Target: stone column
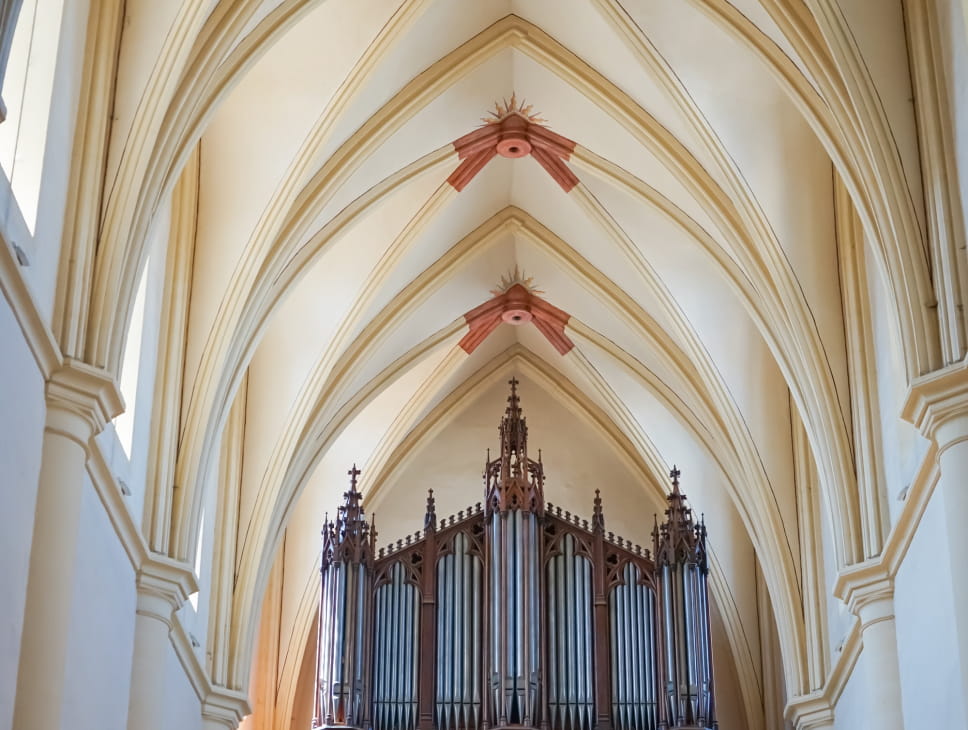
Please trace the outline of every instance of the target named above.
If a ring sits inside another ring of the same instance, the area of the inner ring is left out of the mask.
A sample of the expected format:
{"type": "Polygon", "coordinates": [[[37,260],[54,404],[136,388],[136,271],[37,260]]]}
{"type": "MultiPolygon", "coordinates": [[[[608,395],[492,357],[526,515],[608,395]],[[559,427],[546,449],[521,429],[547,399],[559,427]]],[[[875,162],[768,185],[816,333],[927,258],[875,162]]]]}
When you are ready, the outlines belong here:
{"type": "Polygon", "coordinates": [[[902,709],[900,676],[893,597],[893,582],[879,559],[846,568],[839,576],[834,592],[860,620],[862,651],[861,659],[864,663],[865,691],[865,715],[868,727],[880,730],[903,730],[904,724],[902,709]]]}
{"type": "Polygon", "coordinates": [[[815,692],[810,694],[795,697],[788,702],[785,712],[785,719],[791,724],[795,730],[834,730],[834,714],[827,696],[821,692],[815,692]]]}
{"type": "Polygon", "coordinates": [[[950,575],[956,630],[951,639],[956,648],[960,672],[962,715],[968,715],[968,573],[963,566],[968,550],[968,360],[962,362],[918,379],[912,386],[902,413],[904,418],[914,424],[936,447],[939,476],[935,489],[940,491],[944,506],[945,532],[952,571],[950,575]]]}
{"type": "Polygon", "coordinates": [[[204,730],[237,730],[243,718],[251,712],[246,695],[241,692],[218,686],[214,686],[203,702],[202,711],[204,730]]]}
{"type": "Polygon", "coordinates": [[[161,730],[164,718],[166,656],[171,645],[170,636],[175,613],[197,588],[193,572],[189,566],[160,555],[151,555],[139,569],[137,579],[138,594],[127,728],[131,730],[161,730]]]}
{"type": "Polygon", "coordinates": [[[14,728],[60,728],[62,722],[67,652],[74,585],[73,574],[86,462],[92,439],[123,407],[117,385],[105,372],[69,359],[48,381],[46,392],[47,410],[34,527],[31,544],[29,571],[14,713],[14,728]]]}

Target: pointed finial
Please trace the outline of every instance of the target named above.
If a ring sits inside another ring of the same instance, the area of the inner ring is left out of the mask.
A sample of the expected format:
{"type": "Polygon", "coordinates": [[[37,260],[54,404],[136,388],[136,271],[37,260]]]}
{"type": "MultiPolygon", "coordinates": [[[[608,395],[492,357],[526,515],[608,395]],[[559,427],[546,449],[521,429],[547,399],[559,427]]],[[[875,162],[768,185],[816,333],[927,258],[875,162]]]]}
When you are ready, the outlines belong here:
{"type": "Polygon", "coordinates": [[[678,491],[679,483],[679,478],[682,474],[675,464],[669,474],[669,475],[673,482],[674,491],[678,491]]]}
{"type": "Polygon", "coordinates": [[[600,490],[596,488],[593,506],[593,513],[591,522],[593,531],[599,533],[604,533],[604,520],[602,502],[600,495],[600,490]]]}
{"type": "Polygon", "coordinates": [[[511,387],[511,392],[507,400],[509,404],[507,411],[508,415],[514,415],[512,416],[520,415],[520,406],[516,388],[519,382],[514,376],[508,382],[511,387]]]}
{"type": "Polygon", "coordinates": [[[351,469],[347,473],[351,478],[351,488],[355,491],[357,484],[357,479],[361,472],[354,463],[351,469]]]}
{"type": "Polygon", "coordinates": [[[425,517],[425,530],[436,530],[436,521],[435,502],[433,488],[427,490],[428,492],[427,503],[425,517]]]}

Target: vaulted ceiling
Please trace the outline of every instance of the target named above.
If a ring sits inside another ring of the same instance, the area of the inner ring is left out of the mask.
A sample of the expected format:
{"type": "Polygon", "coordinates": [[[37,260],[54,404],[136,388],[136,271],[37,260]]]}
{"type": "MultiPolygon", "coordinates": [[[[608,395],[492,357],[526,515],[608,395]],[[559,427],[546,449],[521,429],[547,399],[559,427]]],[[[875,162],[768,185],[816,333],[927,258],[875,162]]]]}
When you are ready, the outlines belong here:
{"type": "MultiPolygon", "coordinates": [[[[757,585],[769,590],[789,688],[808,684],[796,470],[808,461],[823,496],[829,561],[852,561],[867,549],[856,491],[841,254],[846,230],[871,259],[861,283],[883,293],[872,327],[905,354],[884,382],[925,368],[932,356],[921,309],[925,280],[916,144],[899,3],[774,0],[402,0],[218,2],[208,15],[163,3],[132,3],[123,60],[159,58],[181,70],[168,81],[150,64],[131,63],[117,100],[117,125],[137,135],[145,101],[123,89],[172,84],[173,103],[157,138],[156,177],[198,193],[177,484],[204,484],[212,476],[227,423],[244,422],[234,603],[238,646],[228,673],[247,677],[261,601],[274,563],[296,584],[278,620],[293,637],[289,671],[296,677],[311,622],[318,528],[324,511],[336,507],[351,463],[360,464],[366,505],[377,514],[381,535],[394,539],[421,526],[425,488],[438,490],[438,511],[456,510],[480,499],[479,469],[502,412],[506,377],[518,374],[534,445],[544,448],[549,500],[584,514],[595,488],[602,488],[609,528],[637,542],[645,541],[673,462],[682,467],[684,490],[707,518],[717,563],[716,600],[747,712],[757,706],[760,681],[757,585]],[[497,324],[473,348],[462,341],[474,324],[471,314],[516,269],[567,322],[558,341],[534,322],[497,324]],[[560,142],[551,152],[489,157],[455,183],[454,173],[473,153],[455,142],[506,117],[511,99],[532,118],[530,134],[560,142]],[[176,58],[172,37],[193,27],[192,51],[176,58]]],[[[175,508],[171,539],[177,553],[193,551],[204,506],[218,498],[190,485],[175,508]]],[[[119,180],[107,226],[136,225],[152,200],[126,201],[127,151],[116,145],[106,163],[119,180]]]]}

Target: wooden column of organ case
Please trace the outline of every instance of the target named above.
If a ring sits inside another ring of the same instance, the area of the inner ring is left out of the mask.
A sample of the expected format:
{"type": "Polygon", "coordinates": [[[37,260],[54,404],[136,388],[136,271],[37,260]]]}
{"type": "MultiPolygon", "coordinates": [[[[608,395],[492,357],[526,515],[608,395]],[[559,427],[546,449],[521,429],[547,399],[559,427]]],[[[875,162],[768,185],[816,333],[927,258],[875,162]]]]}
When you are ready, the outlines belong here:
{"type": "Polygon", "coordinates": [[[543,462],[528,458],[526,425],[513,379],[507,408],[500,426],[500,456],[484,465],[485,501],[438,523],[432,491],[428,497],[424,530],[376,553],[376,533],[364,516],[353,467],[350,487],[334,521],[324,523],[317,675],[313,728],[354,728],[360,730],[498,730],[506,727],[557,730],[658,730],[716,728],[707,583],[706,529],[692,519],[674,468],[664,523],[654,526],[652,554],[606,531],[601,500],[596,489],[591,521],[583,520],[545,502],[543,462]]]}

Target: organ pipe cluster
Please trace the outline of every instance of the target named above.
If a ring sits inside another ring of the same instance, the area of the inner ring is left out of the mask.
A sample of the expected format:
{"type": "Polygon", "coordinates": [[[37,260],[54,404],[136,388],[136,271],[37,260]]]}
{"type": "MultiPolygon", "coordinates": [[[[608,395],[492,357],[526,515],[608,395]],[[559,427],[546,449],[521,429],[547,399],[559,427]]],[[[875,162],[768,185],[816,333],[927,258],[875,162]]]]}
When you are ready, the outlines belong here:
{"type": "Polygon", "coordinates": [[[496,730],[526,728],[549,730],[709,730],[716,729],[707,586],[706,531],[704,522],[695,523],[679,487],[679,471],[674,469],[665,520],[653,532],[653,554],[605,530],[602,502],[597,489],[590,523],[545,502],[543,462],[528,457],[528,432],[517,391],[515,379],[499,429],[500,455],[484,463],[484,502],[438,522],[432,490],[428,496],[423,530],[376,552],[376,533],[363,513],[355,468],[335,521],[324,523],[316,695],[313,728],[354,728],[360,730],[496,730]]]}

